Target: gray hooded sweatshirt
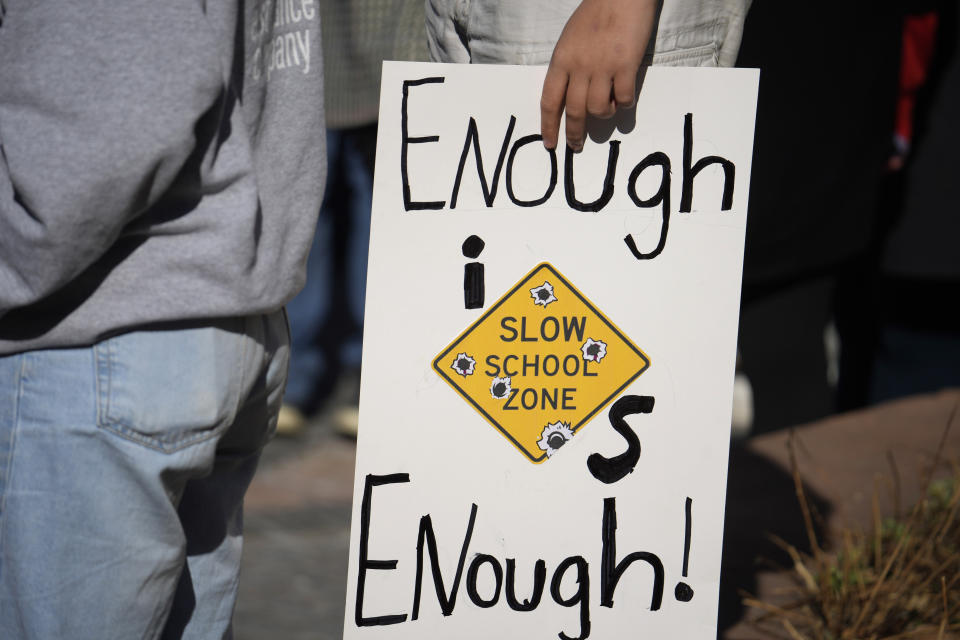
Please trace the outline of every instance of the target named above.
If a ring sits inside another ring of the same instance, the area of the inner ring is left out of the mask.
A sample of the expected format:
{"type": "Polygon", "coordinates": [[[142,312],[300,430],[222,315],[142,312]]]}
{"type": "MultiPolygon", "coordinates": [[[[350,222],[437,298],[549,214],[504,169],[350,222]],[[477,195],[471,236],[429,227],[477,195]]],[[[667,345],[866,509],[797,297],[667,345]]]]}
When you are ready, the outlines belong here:
{"type": "Polygon", "coordinates": [[[319,11],[312,0],[0,0],[0,355],[41,348],[89,345],[108,335],[158,323],[263,313],[278,309],[299,290],[321,200],[325,167],[319,11]]]}

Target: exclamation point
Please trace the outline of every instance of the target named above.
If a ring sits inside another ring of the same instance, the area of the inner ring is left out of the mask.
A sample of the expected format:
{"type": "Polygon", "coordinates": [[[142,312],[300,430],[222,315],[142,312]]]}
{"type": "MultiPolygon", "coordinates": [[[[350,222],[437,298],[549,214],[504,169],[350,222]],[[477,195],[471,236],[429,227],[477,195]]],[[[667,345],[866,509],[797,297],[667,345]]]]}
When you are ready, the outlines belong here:
{"type": "MultiPolygon", "coordinates": [[[[689,555],[690,549],[692,525],[692,499],[687,496],[685,504],[685,524],[684,547],[682,570],[682,577],[686,578],[688,574],[689,555]]],[[[678,601],[689,602],[692,598],[694,594],[693,589],[685,582],[682,581],[677,583],[675,590],[675,597],[678,601]]]]}
{"type": "MultiPolygon", "coordinates": [[[[484,264],[479,262],[469,262],[464,267],[464,303],[466,309],[477,309],[483,307],[485,294],[484,279],[484,264]]],[[[462,243],[462,252],[465,258],[476,259],[484,249],[485,245],[484,241],[476,235],[471,235],[462,243]]]]}

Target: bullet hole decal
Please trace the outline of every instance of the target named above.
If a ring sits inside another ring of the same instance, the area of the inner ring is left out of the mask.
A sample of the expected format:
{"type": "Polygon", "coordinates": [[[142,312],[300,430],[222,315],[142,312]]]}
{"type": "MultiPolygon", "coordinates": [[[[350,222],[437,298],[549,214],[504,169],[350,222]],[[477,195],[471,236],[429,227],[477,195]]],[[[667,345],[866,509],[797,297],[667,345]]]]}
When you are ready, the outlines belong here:
{"type": "Polygon", "coordinates": [[[549,424],[545,427],[537,444],[540,449],[546,452],[547,456],[551,457],[573,437],[574,433],[570,428],[569,423],[558,422],[549,424]]]}
{"type": "Polygon", "coordinates": [[[473,374],[476,362],[475,360],[465,353],[458,353],[451,366],[459,375],[465,377],[473,374]]]}
{"type": "Polygon", "coordinates": [[[604,342],[588,338],[585,344],[580,348],[583,353],[583,359],[587,361],[599,362],[606,354],[607,345],[604,342]]]}
{"type": "Polygon", "coordinates": [[[493,398],[500,399],[504,399],[508,397],[512,390],[510,377],[495,377],[491,384],[490,391],[493,398]]]}
{"type": "Polygon", "coordinates": [[[557,301],[559,299],[555,296],[553,287],[549,282],[545,281],[541,286],[530,289],[530,293],[534,300],[534,304],[541,305],[546,308],[550,304],[557,301]]]}

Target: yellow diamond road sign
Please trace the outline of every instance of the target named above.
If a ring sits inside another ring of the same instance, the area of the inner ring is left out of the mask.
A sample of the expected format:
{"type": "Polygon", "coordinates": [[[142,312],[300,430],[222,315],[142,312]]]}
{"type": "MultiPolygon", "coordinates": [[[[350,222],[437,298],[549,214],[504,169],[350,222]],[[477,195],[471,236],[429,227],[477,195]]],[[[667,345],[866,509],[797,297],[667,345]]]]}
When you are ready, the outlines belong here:
{"type": "Polygon", "coordinates": [[[585,424],[649,366],[649,358],[549,263],[542,263],[521,280],[488,311],[438,355],[433,363],[434,369],[488,421],[533,462],[542,462],[561,448],[585,424]]]}

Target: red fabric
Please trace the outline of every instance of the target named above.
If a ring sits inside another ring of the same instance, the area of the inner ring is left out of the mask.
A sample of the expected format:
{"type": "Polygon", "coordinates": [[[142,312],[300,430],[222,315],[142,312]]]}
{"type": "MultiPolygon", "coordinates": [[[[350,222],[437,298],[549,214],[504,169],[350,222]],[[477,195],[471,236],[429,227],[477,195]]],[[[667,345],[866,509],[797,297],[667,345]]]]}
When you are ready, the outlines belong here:
{"type": "Polygon", "coordinates": [[[917,92],[922,88],[926,81],[935,45],[938,21],[938,16],[935,11],[923,14],[907,17],[904,23],[900,75],[900,89],[898,98],[894,134],[908,144],[913,136],[913,114],[917,92]]]}

